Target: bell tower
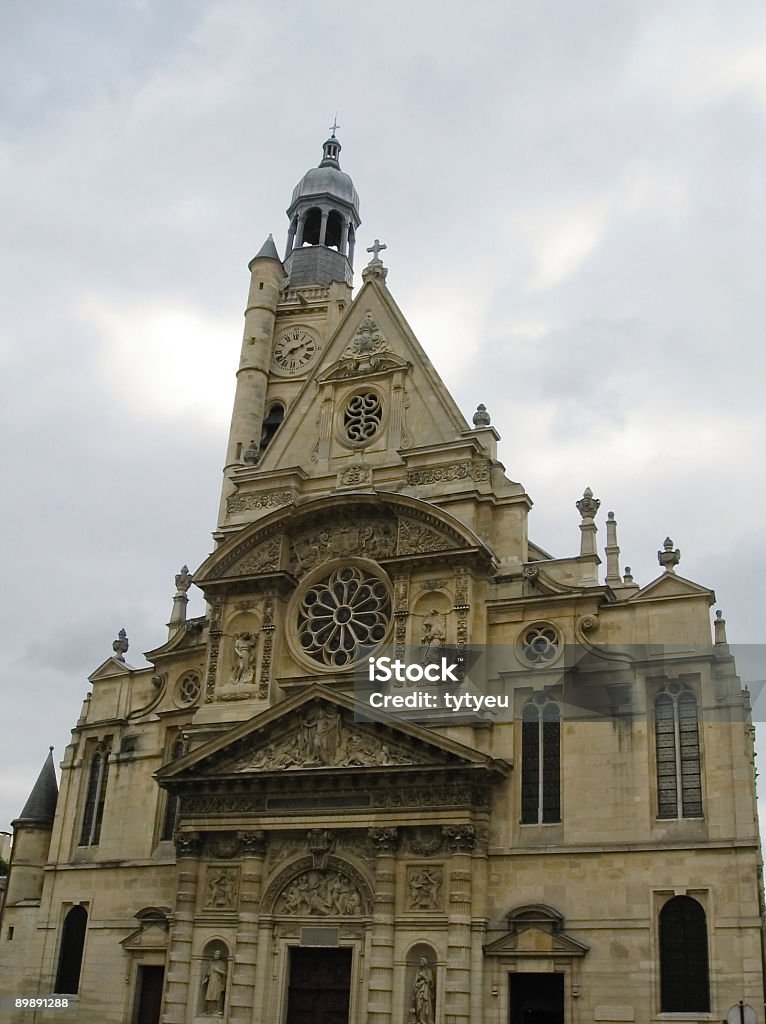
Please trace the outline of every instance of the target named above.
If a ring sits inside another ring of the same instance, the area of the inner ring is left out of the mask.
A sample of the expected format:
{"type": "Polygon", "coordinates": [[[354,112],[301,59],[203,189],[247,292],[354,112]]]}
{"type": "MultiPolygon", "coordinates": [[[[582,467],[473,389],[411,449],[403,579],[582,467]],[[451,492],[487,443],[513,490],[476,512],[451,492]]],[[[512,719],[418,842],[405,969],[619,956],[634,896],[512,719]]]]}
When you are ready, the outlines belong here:
{"type": "Polygon", "coordinates": [[[355,233],[360,223],[359,210],[359,198],[350,177],[340,169],[339,158],[341,146],[335,135],[335,126],[331,135],[323,144],[323,157],[318,167],[309,170],[294,189],[291,203],[287,211],[290,223],[285,254],[285,268],[291,286],[307,285],[324,285],[340,280],[352,285],[355,233]]]}
{"type": "Polygon", "coordinates": [[[284,262],[280,258],[271,234],[249,264],[250,280],[241,353],[224,470],[219,530],[226,526],[226,499],[236,491],[240,477],[257,469],[286,412],[318,366],[327,343],[351,302],[355,233],[360,224],[358,195],[349,175],[340,170],[339,157],[341,145],[335,134],[337,123],[324,144],[320,165],[307,171],[295,187],[287,213],[289,224],[284,262]]]}

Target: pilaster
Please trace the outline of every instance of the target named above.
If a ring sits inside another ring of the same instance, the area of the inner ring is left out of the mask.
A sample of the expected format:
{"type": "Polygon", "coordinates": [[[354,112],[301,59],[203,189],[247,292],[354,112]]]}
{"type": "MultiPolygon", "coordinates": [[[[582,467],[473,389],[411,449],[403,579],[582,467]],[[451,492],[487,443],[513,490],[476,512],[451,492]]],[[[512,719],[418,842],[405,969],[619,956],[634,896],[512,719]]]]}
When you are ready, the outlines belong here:
{"type": "Polygon", "coordinates": [[[398,836],[397,829],[392,827],[369,828],[368,836],[376,851],[375,868],[375,890],[369,967],[367,1024],[392,1024],[392,1003],[394,972],[395,859],[398,836]]]}
{"type": "Polygon", "coordinates": [[[258,922],[266,842],[264,833],[258,830],[237,834],[241,851],[240,906],[238,928],[236,938],[236,950],[232,977],[229,1019],[232,1023],[251,1021],[256,995],[257,948],[258,940],[258,922]]]}
{"type": "Polygon", "coordinates": [[[199,879],[201,840],[199,832],[178,833],[175,840],[177,855],[177,887],[176,904],[169,944],[167,982],[161,1024],[185,1024],[190,998],[190,983],[194,921],[199,879]]]}

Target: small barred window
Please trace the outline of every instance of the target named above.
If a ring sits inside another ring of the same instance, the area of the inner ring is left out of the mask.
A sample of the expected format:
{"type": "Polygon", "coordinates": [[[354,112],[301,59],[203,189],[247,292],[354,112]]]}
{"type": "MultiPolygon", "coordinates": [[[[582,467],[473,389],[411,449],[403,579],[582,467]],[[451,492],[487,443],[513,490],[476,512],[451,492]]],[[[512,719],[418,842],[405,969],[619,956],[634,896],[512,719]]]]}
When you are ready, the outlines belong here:
{"type": "Polygon", "coordinates": [[[362,444],[372,439],[377,433],[382,423],[383,413],[381,401],[378,395],[372,392],[353,395],[347,402],[344,414],[344,428],[346,436],[350,441],[356,444],[362,444]]]}
{"type": "Polygon", "coordinates": [[[200,693],[201,686],[199,677],[194,673],[189,673],[181,678],[177,686],[177,700],[183,705],[187,706],[196,702],[200,693]]]}
{"type": "Polygon", "coordinates": [[[529,664],[535,666],[542,666],[554,661],[560,649],[560,643],[558,633],[552,626],[544,625],[537,625],[524,632],[522,643],[522,657],[529,664]]]}
{"type": "Polygon", "coordinates": [[[374,647],[383,640],[387,632],[391,614],[391,600],[388,587],[384,580],[368,570],[354,565],[339,568],[307,589],[299,605],[297,626],[300,646],[304,653],[320,664],[328,667],[339,668],[350,665],[356,660],[358,647],[374,647]]]}

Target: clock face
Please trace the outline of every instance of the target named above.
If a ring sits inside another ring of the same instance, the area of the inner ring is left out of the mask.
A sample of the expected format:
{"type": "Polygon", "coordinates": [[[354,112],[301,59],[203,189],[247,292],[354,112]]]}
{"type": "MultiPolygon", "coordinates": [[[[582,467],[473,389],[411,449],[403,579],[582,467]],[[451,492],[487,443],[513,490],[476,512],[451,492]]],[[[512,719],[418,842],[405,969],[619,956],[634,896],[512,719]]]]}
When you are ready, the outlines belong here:
{"type": "Polygon", "coordinates": [[[276,369],[283,374],[294,375],[304,370],[313,362],[319,351],[319,343],[315,336],[305,328],[297,326],[281,332],[277,337],[273,353],[273,362],[276,369]]]}

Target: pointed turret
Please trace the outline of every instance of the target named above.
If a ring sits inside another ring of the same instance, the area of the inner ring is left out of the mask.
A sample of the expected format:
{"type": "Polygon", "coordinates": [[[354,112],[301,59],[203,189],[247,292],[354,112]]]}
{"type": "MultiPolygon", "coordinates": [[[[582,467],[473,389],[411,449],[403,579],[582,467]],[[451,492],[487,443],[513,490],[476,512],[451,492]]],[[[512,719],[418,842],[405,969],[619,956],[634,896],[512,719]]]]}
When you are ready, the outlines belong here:
{"type": "Polygon", "coordinates": [[[259,251],[254,258],[254,260],[261,259],[271,259],[281,263],[273,238],[273,235],[270,233],[259,251]]]}
{"type": "Polygon", "coordinates": [[[20,825],[52,826],[55,815],[58,793],[58,786],[53,758],[53,747],[50,747],[46,760],[20,815],[11,825],[15,829],[20,825]]]}
{"type": "Polygon", "coordinates": [[[20,903],[39,902],[42,894],[44,871],[48,858],[52,831],[58,797],[58,787],[53,757],[53,747],[49,747],[48,756],[19,817],[12,822],[14,835],[6,898],[6,905],[11,906],[20,903]]]}

